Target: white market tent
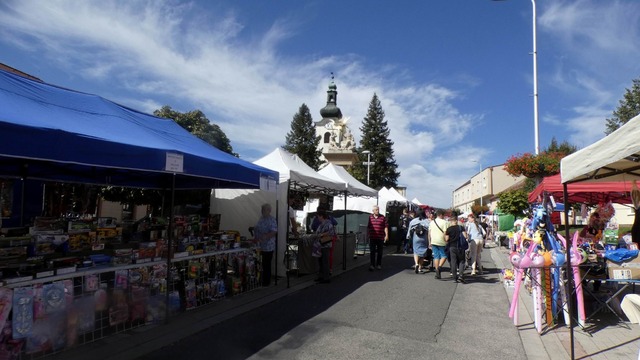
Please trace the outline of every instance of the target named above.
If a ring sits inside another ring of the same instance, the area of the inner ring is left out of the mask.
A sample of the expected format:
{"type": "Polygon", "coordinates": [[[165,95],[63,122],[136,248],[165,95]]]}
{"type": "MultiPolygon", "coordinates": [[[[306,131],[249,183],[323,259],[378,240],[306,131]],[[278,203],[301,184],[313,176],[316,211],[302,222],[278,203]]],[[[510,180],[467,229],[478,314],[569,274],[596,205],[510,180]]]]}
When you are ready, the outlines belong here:
{"type": "Polygon", "coordinates": [[[317,172],[320,174],[332,179],[346,184],[346,190],[350,195],[357,196],[362,196],[377,197],[379,192],[363,184],[356,179],[343,168],[343,167],[332,164],[329,164],[317,172]]]}
{"type": "Polygon", "coordinates": [[[272,191],[256,190],[238,190],[216,189],[212,191],[211,207],[210,212],[214,214],[221,214],[220,229],[226,230],[235,229],[248,238],[251,236],[248,229],[256,224],[261,215],[261,205],[268,202],[274,210],[273,214],[278,220],[278,237],[277,252],[273,261],[277,265],[276,274],[284,273],[285,269],[282,259],[286,248],[286,241],[288,234],[288,190],[306,191],[310,193],[336,194],[344,191],[346,184],[321,175],[308,166],[299,157],[279,148],[252,163],[279,172],[279,184],[272,191]]]}
{"type": "MultiPolygon", "coordinates": [[[[567,184],[579,182],[620,181],[627,181],[640,179],[640,114],[612,133],[600,140],[574,153],[567,156],[561,160],[561,179],[564,189],[564,198],[568,197],[567,184]]],[[[573,324],[573,317],[570,317],[570,332],[571,352],[572,358],[574,353],[573,324]]],[[[568,226],[564,234],[568,242],[567,247],[571,246],[571,239],[568,226]]],[[[572,293],[573,283],[569,281],[568,293],[572,293]]],[[[567,271],[570,272],[570,257],[567,257],[567,271]]],[[[565,211],[565,219],[568,219],[568,206],[565,211]]],[[[569,302],[571,311],[572,302],[569,302]]]]}
{"type": "Polygon", "coordinates": [[[407,202],[407,198],[402,195],[394,188],[389,188],[388,190],[391,196],[391,199],[396,201],[403,202],[407,202]]]}
{"type": "Polygon", "coordinates": [[[582,181],[627,181],[640,178],[640,114],[612,133],[593,144],[565,157],[561,161],[561,175],[562,183],[570,183],[582,181]]]}
{"type": "MultiPolygon", "coordinates": [[[[381,214],[386,214],[387,203],[393,201],[406,202],[406,198],[402,197],[394,188],[392,192],[385,187],[384,187],[377,192],[377,197],[347,197],[346,209],[344,203],[344,195],[339,195],[335,196],[333,202],[333,210],[336,211],[342,210],[353,211],[357,211],[371,213],[374,205],[378,205],[381,214]],[[393,192],[397,194],[395,196],[393,192]]],[[[317,201],[307,202],[304,211],[309,212],[315,212],[317,208],[317,201]]]]}
{"type": "Polygon", "coordinates": [[[418,205],[423,205],[415,196],[411,201],[413,204],[418,205]]]}

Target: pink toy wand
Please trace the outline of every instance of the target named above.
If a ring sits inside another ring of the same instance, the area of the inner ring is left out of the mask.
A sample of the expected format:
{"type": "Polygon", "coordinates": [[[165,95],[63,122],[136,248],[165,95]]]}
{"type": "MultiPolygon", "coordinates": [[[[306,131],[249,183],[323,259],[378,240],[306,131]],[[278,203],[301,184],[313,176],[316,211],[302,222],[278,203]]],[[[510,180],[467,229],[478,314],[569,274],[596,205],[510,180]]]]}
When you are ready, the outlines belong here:
{"type": "MultiPolygon", "coordinates": [[[[571,261],[572,269],[574,280],[576,299],[578,309],[578,319],[580,327],[584,327],[586,318],[582,285],[580,270],[578,265],[582,263],[586,259],[583,259],[582,254],[578,251],[577,244],[579,237],[579,233],[580,232],[576,231],[573,236],[571,252],[570,252],[569,256],[572,256],[571,261]]],[[[567,247],[566,240],[558,233],[558,237],[563,243],[566,249],[567,247]]]]}
{"type": "Polygon", "coordinates": [[[514,318],[515,311],[517,307],[517,305],[520,287],[523,280],[524,269],[530,267],[531,263],[531,254],[533,251],[533,249],[538,245],[532,240],[526,253],[517,263],[514,263],[512,255],[512,264],[516,267],[515,272],[516,276],[515,281],[514,292],[510,309],[509,314],[509,318],[514,318]]]}

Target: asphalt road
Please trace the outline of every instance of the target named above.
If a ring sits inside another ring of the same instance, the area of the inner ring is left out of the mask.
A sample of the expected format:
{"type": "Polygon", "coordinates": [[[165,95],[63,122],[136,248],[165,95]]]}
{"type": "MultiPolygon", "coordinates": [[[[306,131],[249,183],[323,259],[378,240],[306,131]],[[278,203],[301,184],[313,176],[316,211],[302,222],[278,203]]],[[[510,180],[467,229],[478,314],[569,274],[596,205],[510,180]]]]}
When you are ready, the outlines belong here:
{"type": "Polygon", "coordinates": [[[526,359],[523,346],[517,331],[507,315],[508,299],[489,252],[485,250],[485,274],[481,276],[467,276],[468,284],[456,284],[445,271],[442,280],[435,279],[433,273],[416,274],[411,270],[412,258],[406,255],[393,255],[384,257],[382,270],[369,272],[366,265],[333,278],[332,283],[315,285],[216,325],[188,338],[147,355],[143,359],[507,359],[526,359]]]}

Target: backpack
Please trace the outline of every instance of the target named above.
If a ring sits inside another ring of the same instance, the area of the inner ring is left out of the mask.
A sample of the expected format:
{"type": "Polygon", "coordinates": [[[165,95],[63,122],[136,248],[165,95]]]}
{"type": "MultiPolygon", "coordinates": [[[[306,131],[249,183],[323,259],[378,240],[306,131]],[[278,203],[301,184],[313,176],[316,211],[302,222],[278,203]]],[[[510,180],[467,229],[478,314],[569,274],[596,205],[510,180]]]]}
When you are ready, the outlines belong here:
{"type": "Polygon", "coordinates": [[[427,230],[422,224],[418,223],[414,228],[414,232],[417,236],[422,237],[425,235],[427,230]]]}

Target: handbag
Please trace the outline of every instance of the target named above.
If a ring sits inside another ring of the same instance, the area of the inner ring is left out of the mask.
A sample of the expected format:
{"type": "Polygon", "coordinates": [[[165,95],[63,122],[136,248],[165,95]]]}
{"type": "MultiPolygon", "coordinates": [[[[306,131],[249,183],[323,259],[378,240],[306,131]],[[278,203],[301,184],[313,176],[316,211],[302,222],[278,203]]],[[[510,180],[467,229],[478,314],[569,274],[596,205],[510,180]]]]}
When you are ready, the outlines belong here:
{"type": "Polygon", "coordinates": [[[465,251],[469,248],[469,244],[466,238],[465,238],[462,226],[458,225],[460,231],[458,243],[458,248],[463,251],[465,251]]]}
{"type": "Polygon", "coordinates": [[[325,244],[333,241],[333,237],[331,234],[325,233],[319,236],[319,240],[321,244],[325,244]]]}

